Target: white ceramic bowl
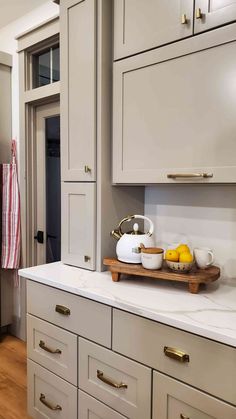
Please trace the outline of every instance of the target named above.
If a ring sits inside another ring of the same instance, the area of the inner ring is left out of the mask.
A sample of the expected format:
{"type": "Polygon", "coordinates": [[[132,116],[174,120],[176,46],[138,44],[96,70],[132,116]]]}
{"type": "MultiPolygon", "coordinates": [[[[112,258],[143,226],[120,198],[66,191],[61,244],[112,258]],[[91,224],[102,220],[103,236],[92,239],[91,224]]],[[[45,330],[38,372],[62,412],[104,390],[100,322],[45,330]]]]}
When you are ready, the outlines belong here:
{"type": "Polygon", "coordinates": [[[183,273],[188,273],[192,268],[194,263],[192,262],[185,263],[179,262],[175,262],[166,260],[166,263],[168,267],[172,270],[176,272],[183,273]]]}

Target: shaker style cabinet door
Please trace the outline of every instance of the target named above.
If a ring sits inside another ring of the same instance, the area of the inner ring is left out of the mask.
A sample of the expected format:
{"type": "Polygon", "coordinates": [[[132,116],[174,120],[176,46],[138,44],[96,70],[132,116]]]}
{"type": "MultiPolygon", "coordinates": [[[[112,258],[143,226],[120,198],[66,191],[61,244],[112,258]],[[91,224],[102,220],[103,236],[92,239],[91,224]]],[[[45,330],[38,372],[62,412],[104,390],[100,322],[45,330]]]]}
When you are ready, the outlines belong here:
{"type": "Polygon", "coordinates": [[[193,183],[236,182],[236,143],[235,139],[236,125],[235,111],[236,107],[235,81],[236,61],[236,36],[235,25],[229,25],[226,29],[227,39],[231,39],[231,42],[215,46],[216,31],[211,31],[198,37],[190,39],[114,63],[113,94],[113,183],[123,183],[193,183]]]}
{"type": "Polygon", "coordinates": [[[61,69],[61,155],[62,181],[94,181],[96,177],[95,150],[96,122],[96,37],[95,29],[96,27],[96,1],[92,0],[63,0],[61,3],[60,27],[61,69]]]}
{"type": "Polygon", "coordinates": [[[153,419],[224,419],[222,418],[233,419],[236,417],[236,408],[197,390],[184,384],[154,371],[153,378],[153,419]]]}
{"type": "Polygon", "coordinates": [[[96,199],[95,195],[96,187],[94,183],[62,183],[62,191],[61,189],[62,199],[62,262],[70,265],[93,270],[95,269],[95,237],[96,215],[96,199]]]}
{"type": "Polygon", "coordinates": [[[190,36],[193,32],[193,0],[173,0],[169,1],[163,0],[114,0],[114,60],[150,49],[171,42],[190,36]]]}
{"type": "Polygon", "coordinates": [[[236,0],[195,0],[195,14],[194,33],[198,33],[221,25],[232,22],[236,20],[236,0]]]}

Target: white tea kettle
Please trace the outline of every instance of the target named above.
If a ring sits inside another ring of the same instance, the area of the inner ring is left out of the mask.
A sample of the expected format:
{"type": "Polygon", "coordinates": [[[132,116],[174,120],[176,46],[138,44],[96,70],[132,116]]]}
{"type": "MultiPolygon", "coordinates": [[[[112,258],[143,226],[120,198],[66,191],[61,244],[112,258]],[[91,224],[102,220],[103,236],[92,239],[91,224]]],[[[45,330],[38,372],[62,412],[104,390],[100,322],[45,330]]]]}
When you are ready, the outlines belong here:
{"type": "Polygon", "coordinates": [[[110,233],[118,242],[116,247],[116,251],[118,260],[123,262],[137,264],[141,263],[140,243],[147,247],[153,247],[155,243],[152,235],[154,230],[154,226],[151,220],[145,216],[139,215],[132,215],[128,216],[121,220],[117,228],[110,233]],[[149,222],[149,229],[147,233],[143,233],[139,231],[139,227],[138,223],[134,223],[133,230],[127,233],[123,233],[121,227],[123,223],[131,221],[133,219],[141,219],[145,220],[149,222]]]}

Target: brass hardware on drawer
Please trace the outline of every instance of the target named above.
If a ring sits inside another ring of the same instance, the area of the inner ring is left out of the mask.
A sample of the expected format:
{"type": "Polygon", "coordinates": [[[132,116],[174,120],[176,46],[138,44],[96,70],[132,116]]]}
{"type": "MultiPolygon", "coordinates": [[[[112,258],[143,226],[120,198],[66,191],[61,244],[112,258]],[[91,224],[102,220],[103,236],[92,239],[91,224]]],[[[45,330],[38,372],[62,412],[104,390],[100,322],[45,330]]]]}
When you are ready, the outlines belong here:
{"type": "Polygon", "coordinates": [[[165,346],[164,348],[164,352],[166,356],[176,360],[183,363],[185,362],[189,362],[190,360],[189,355],[183,352],[182,351],[175,348],[165,346]]]}
{"type": "Polygon", "coordinates": [[[68,315],[66,316],[70,315],[70,309],[62,305],[56,305],[55,310],[57,312],[63,315],[68,315]]]}
{"type": "Polygon", "coordinates": [[[187,24],[188,22],[186,14],[182,14],[181,17],[181,24],[187,24]]]}
{"type": "Polygon", "coordinates": [[[92,170],[91,169],[88,165],[85,165],[84,168],[85,173],[91,173],[92,170]]]}
{"type": "Polygon", "coordinates": [[[204,173],[179,173],[167,174],[167,178],[173,179],[180,178],[212,178],[213,176],[213,174],[212,173],[208,173],[202,172],[204,173]]]}
{"type": "Polygon", "coordinates": [[[197,8],[196,11],[196,19],[202,19],[203,15],[201,9],[202,8],[197,8]]]}
{"type": "Polygon", "coordinates": [[[40,400],[39,398],[40,402],[41,402],[47,407],[51,410],[55,411],[60,410],[61,412],[62,408],[60,405],[54,405],[48,401],[46,399],[45,395],[41,393],[40,396],[40,400]]]}
{"type": "Polygon", "coordinates": [[[122,383],[117,383],[114,381],[104,376],[103,372],[99,370],[97,370],[97,378],[106,384],[117,389],[126,388],[127,390],[128,386],[129,385],[122,383]]]}
{"type": "Polygon", "coordinates": [[[181,413],[180,415],[180,419],[189,419],[191,418],[181,413]]]}
{"type": "Polygon", "coordinates": [[[87,262],[88,262],[92,259],[88,256],[86,254],[84,257],[84,261],[87,262]]]}
{"type": "Polygon", "coordinates": [[[59,349],[52,349],[46,346],[45,342],[41,340],[40,339],[39,346],[39,347],[46,351],[47,352],[51,353],[52,354],[60,354],[63,352],[59,349]]]}

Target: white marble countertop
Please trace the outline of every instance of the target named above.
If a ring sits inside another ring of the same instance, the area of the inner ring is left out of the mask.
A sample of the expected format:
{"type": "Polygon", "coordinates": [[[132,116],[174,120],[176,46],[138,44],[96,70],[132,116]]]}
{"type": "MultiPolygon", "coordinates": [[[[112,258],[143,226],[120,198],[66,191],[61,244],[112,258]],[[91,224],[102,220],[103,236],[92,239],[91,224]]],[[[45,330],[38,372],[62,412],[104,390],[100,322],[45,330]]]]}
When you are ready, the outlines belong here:
{"type": "Polygon", "coordinates": [[[122,277],[119,283],[112,282],[110,272],[93,272],[65,265],[60,262],[19,270],[19,273],[22,277],[100,302],[177,328],[236,347],[236,282],[226,283],[218,281],[208,285],[197,294],[190,294],[187,289],[186,284],[151,280],[134,277],[122,277]]]}

